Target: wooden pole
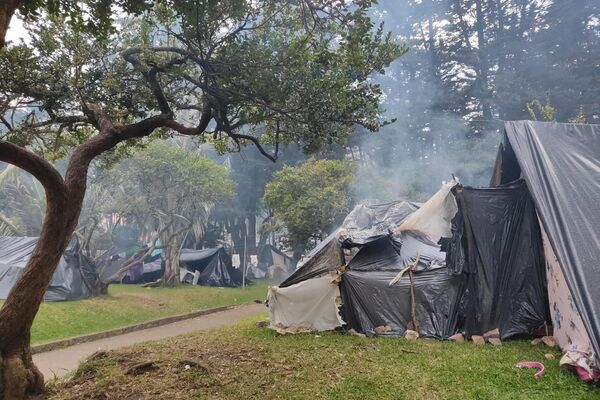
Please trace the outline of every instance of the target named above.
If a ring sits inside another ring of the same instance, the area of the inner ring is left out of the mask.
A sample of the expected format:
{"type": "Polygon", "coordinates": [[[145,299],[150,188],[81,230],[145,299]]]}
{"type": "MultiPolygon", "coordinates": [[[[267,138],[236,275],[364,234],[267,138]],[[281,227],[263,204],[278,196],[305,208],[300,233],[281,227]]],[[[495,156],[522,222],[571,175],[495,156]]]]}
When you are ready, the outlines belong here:
{"type": "Polygon", "coordinates": [[[245,288],[246,270],[247,260],[246,262],[247,254],[247,236],[244,236],[244,243],[243,262],[242,266],[243,272],[243,288],[245,288]]]}

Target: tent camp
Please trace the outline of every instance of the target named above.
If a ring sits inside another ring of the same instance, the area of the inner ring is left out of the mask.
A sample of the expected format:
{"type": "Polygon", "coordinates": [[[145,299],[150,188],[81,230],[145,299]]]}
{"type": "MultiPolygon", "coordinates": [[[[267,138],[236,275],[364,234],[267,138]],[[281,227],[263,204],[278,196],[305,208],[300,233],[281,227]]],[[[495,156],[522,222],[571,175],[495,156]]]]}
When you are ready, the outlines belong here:
{"type": "Polygon", "coordinates": [[[138,250],[145,247],[147,248],[149,244],[142,246],[120,246],[114,245],[95,260],[96,268],[101,280],[105,283],[116,282],[133,284],[151,282],[155,281],[163,276],[165,267],[161,249],[156,249],[147,257],[142,261],[145,253],[141,252],[135,258],[135,264],[125,272],[118,274],[119,271],[138,250]]]}
{"type": "Polygon", "coordinates": [[[426,204],[393,203],[405,212],[391,213],[388,205],[371,207],[357,206],[340,228],[313,250],[297,271],[278,287],[270,287],[268,295],[272,328],[285,332],[332,329],[342,327],[368,334],[402,335],[408,329],[416,330],[423,337],[447,338],[458,331],[470,337],[497,328],[502,339],[552,333],[565,354],[560,363],[574,366],[583,379],[597,379],[600,344],[600,293],[594,287],[600,285],[600,207],[600,126],[521,121],[505,123],[505,140],[499,151],[490,188],[464,187],[453,182],[444,185],[426,204]],[[343,248],[352,249],[354,257],[346,263],[343,248]],[[334,305],[339,292],[341,299],[341,311],[334,305]]]}
{"type": "Polygon", "coordinates": [[[274,246],[269,244],[267,244],[260,247],[258,251],[257,258],[258,262],[257,265],[249,265],[247,271],[247,276],[252,279],[266,279],[281,282],[294,272],[295,268],[292,258],[274,246]]]}
{"type": "Polygon", "coordinates": [[[241,271],[233,267],[230,253],[222,246],[219,247],[199,250],[189,249],[181,249],[179,260],[181,265],[181,281],[183,282],[201,285],[224,287],[236,287],[242,285],[243,276],[241,271]]]}
{"type": "MultiPolygon", "coordinates": [[[[56,269],[44,297],[45,301],[77,300],[90,297],[98,278],[95,269],[94,264],[80,254],[79,242],[76,236],[73,236],[56,269]]],[[[0,237],[0,299],[6,299],[12,287],[23,271],[38,241],[38,237],[0,237]]]]}

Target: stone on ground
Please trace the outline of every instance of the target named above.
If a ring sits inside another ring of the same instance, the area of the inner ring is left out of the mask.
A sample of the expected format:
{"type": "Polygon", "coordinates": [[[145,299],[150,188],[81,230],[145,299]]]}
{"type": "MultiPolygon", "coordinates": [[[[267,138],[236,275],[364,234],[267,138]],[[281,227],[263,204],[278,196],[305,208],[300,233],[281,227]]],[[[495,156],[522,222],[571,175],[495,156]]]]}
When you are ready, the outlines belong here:
{"type": "Polygon", "coordinates": [[[474,344],[479,345],[484,345],[485,343],[485,339],[482,337],[484,336],[474,335],[471,338],[474,344]]]}
{"type": "Polygon", "coordinates": [[[464,336],[462,333],[458,333],[454,335],[453,335],[448,338],[448,340],[456,342],[464,342],[464,336]]]}

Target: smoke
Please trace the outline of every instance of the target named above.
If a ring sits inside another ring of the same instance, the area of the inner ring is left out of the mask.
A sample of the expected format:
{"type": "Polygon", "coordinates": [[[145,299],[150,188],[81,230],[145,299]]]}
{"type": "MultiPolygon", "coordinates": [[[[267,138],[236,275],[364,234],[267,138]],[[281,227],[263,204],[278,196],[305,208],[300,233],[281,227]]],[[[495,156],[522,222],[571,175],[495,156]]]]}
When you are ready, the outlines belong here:
{"type": "Polygon", "coordinates": [[[477,186],[486,185],[489,181],[500,137],[501,122],[483,122],[476,128],[464,119],[464,115],[443,110],[451,95],[448,90],[440,85],[432,59],[421,39],[415,37],[415,18],[431,22],[442,9],[441,3],[432,4],[429,8],[420,7],[421,17],[410,15],[416,8],[402,7],[395,2],[385,1],[375,8],[374,17],[384,21],[388,30],[409,45],[410,51],[391,65],[383,77],[377,78],[385,95],[384,105],[386,119],[396,121],[376,133],[358,132],[358,141],[352,150],[361,160],[353,189],[355,197],[361,202],[372,203],[392,201],[401,199],[424,200],[440,188],[441,182],[450,180],[453,173],[465,184],[477,186]]]}

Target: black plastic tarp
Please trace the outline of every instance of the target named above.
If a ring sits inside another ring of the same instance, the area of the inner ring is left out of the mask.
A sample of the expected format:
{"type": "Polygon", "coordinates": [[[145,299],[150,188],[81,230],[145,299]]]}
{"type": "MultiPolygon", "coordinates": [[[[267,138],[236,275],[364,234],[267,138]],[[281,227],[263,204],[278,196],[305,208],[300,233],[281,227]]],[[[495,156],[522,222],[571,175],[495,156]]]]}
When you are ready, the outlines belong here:
{"type": "Polygon", "coordinates": [[[543,225],[564,274],[576,306],[584,322],[596,354],[600,354],[600,261],[600,125],[567,124],[520,121],[505,123],[505,131],[517,159],[543,225]]]}
{"type": "MultiPolygon", "coordinates": [[[[45,301],[77,300],[90,297],[92,293],[86,284],[94,285],[97,277],[93,263],[80,255],[79,242],[75,235],[69,243],[54,273],[44,297],[45,301]]],[[[26,265],[38,240],[38,237],[0,237],[0,298],[5,299],[26,265]]]]}
{"type": "Polygon", "coordinates": [[[364,246],[347,266],[340,285],[342,301],[342,316],[348,327],[370,335],[376,334],[375,327],[388,325],[393,335],[403,335],[408,325],[412,320],[410,286],[409,276],[406,272],[398,282],[390,287],[390,282],[409,264],[414,263],[417,250],[420,255],[414,274],[416,317],[420,327],[420,334],[425,337],[438,338],[446,338],[458,331],[460,302],[463,290],[463,276],[448,274],[444,260],[445,254],[439,251],[439,246],[413,233],[403,231],[401,243],[385,237],[364,246]]]}
{"type": "MultiPolygon", "coordinates": [[[[527,335],[542,331],[549,318],[547,287],[545,277],[545,267],[540,230],[534,205],[524,182],[518,181],[510,184],[494,188],[479,189],[467,187],[455,189],[460,208],[458,219],[465,221],[465,234],[471,236],[466,239],[458,238],[466,247],[466,258],[461,253],[459,257],[450,256],[450,264],[464,261],[464,265],[451,265],[451,270],[463,273],[466,277],[465,309],[461,312],[465,314],[465,329],[467,336],[481,334],[498,327],[502,340],[517,335],[527,335]]],[[[462,235],[463,231],[456,231],[456,235],[462,235]]]]}
{"type": "Polygon", "coordinates": [[[337,270],[345,262],[341,248],[360,247],[390,235],[390,230],[396,227],[413,212],[419,208],[419,203],[403,201],[368,206],[364,205],[358,205],[347,215],[341,227],[321,242],[305,256],[304,260],[300,262],[297,270],[279,286],[284,287],[337,270]]]}
{"type": "Polygon", "coordinates": [[[300,262],[297,270],[283,282],[278,287],[287,287],[311,278],[317,277],[329,272],[337,270],[343,263],[343,257],[341,244],[338,238],[338,230],[336,230],[321,242],[305,256],[304,260],[300,262]]]}
{"type": "Polygon", "coordinates": [[[200,275],[198,282],[199,285],[226,287],[236,287],[242,285],[243,276],[241,271],[233,267],[230,255],[225,248],[220,246],[216,248],[198,250],[190,249],[181,249],[179,260],[183,267],[192,272],[198,271],[200,275]]]}

